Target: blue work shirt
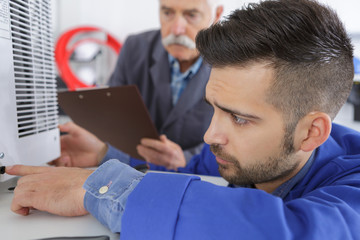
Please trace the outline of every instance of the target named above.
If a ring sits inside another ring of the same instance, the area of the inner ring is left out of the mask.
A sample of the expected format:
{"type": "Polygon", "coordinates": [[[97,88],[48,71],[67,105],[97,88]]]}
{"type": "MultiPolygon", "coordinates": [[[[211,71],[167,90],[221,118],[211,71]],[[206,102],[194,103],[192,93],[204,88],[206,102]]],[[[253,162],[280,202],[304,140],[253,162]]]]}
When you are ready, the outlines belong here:
{"type": "MultiPolygon", "coordinates": [[[[121,229],[121,220],[129,194],[130,194],[144,176],[144,174],[127,165],[130,163],[130,156],[118,150],[109,145],[108,151],[99,169],[89,177],[84,186],[88,194],[86,194],[84,202],[85,208],[102,223],[107,226],[113,231],[121,229]],[[105,170],[102,169],[110,169],[106,174],[102,174],[105,170]],[[126,164],[118,164],[119,160],[126,164]],[[116,158],[116,160],[111,158],[116,158]]],[[[314,160],[314,152],[307,162],[299,172],[292,178],[278,187],[272,194],[279,197],[284,198],[290,191],[294,185],[302,179],[310,168],[314,160]]],[[[216,163],[214,155],[210,152],[209,145],[204,145],[202,153],[197,156],[194,156],[194,162],[198,162],[198,157],[206,157],[208,160],[211,154],[212,161],[216,163]]],[[[190,173],[185,169],[179,169],[179,172],[190,173]]],[[[212,168],[218,164],[212,164],[212,168]]]]}
{"type": "MultiPolygon", "coordinates": [[[[121,239],[270,239],[360,239],[360,133],[348,128],[333,124],[331,134],[327,141],[317,148],[312,165],[305,175],[296,183],[285,197],[281,198],[267,193],[261,190],[241,187],[237,188],[221,187],[201,180],[196,176],[180,174],[169,174],[149,173],[144,176],[140,173],[134,172],[138,177],[131,179],[123,173],[134,170],[116,160],[107,161],[92,175],[88,179],[84,186],[87,190],[84,200],[86,209],[114,232],[121,232],[121,239]],[[129,197],[119,201],[120,194],[129,197]],[[109,188],[107,192],[100,191],[104,186],[109,188]],[[125,208],[124,214],[120,213],[125,208]]],[[[200,155],[196,155],[186,168],[192,173],[201,174],[208,172],[216,173],[213,155],[206,144],[204,150],[200,155]]]]}

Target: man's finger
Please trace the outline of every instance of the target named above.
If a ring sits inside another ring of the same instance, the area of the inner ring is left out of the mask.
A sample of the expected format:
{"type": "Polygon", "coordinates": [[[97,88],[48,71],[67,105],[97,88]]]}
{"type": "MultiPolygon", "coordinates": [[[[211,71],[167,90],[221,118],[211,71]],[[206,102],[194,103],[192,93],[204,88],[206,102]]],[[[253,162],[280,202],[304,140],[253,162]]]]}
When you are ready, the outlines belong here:
{"type": "Polygon", "coordinates": [[[164,153],[168,152],[168,147],[164,142],[157,140],[146,138],[142,139],[141,140],[141,144],[148,148],[151,148],[159,152],[163,152],[164,153]]]}
{"type": "Polygon", "coordinates": [[[147,160],[151,159],[155,157],[156,157],[157,151],[153,149],[146,147],[142,145],[138,145],[137,148],[138,153],[147,160]]]}
{"type": "Polygon", "coordinates": [[[67,122],[58,126],[60,130],[60,132],[66,133],[70,133],[75,131],[79,128],[81,128],[73,122],[72,121],[68,121],[70,122],[67,122]]]}
{"type": "Polygon", "coordinates": [[[58,159],[54,159],[56,160],[53,160],[49,162],[47,162],[47,164],[53,166],[53,165],[56,166],[56,161],[57,163],[58,159]]]}
{"type": "Polygon", "coordinates": [[[163,143],[159,140],[147,138],[142,138],[140,142],[143,145],[147,147],[156,148],[158,148],[156,147],[160,145],[163,143]]]}
{"type": "Polygon", "coordinates": [[[11,210],[16,213],[24,216],[29,214],[30,210],[33,206],[32,201],[37,193],[31,192],[23,192],[18,194],[13,198],[13,200],[11,206],[11,210]]]}
{"type": "Polygon", "coordinates": [[[145,147],[141,145],[138,145],[137,148],[139,155],[141,155],[147,161],[154,164],[160,165],[164,164],[161,157],[162,157],[162,154],[160,154],[156,151],[152,149],[145,147]]]}
{"type": "Polygon", "coordinates": [[[19,165],[16,165],[12,166],[7,166],[6,169],[6,173],[10,175],[23,176],[33,174],[43,173],[48,171],[52,168],[50,167],[43,167],[31,166],[19,165]]]}
{"type": "Polygon", "coordinates": [[[54,165],[59,167],[60,166],[70,167],[71,165],[71,159],[69,155],[63,155],[61,156],[57,159],[51,162],[52,164],[50,165],[54,165]]]}
{"type": "Polygon", "coordinates": [[[168,139],[167,139],[166,135],[163,134],[160,136],[160,140],[165,143],[168,139]]]}
{"type": "Polygon", "coordinates": [[[70,128],[68,123],[66,123],[64,124],[58,125],[58,127],[60,131],[60,132],[65,133],[67,133],[69,131],[69,127],[70,128]]]}

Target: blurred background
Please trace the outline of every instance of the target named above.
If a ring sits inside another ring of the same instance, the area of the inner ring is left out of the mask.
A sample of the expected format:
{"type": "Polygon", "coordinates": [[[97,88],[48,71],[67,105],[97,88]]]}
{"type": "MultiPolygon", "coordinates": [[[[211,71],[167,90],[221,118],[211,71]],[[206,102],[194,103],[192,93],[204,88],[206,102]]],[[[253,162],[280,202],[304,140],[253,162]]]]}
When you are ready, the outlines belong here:
{"type": "MultiPolygon", "coordinates": [[[[124,41],[129,34],[159,27],[158,14],[158,0],[133,0],[131,1],[121,0],[53,0],[54,18],[54,33],[56,38],[63,32],[71,28],[81,25],[89,25],[101,27],[112,33],[119,41],[124,41]]],[[[344,22],[349,32],[355,34],[360,34],[360,17],[358,11],[360,8],[360,1],[356,0],[348,0],[344,1],[336,0],[320,0],[318,1],[327,4],[337,11],[344,22]]],[[[233,10],[240,7],[249,2],[257,2],[256,0],[252,1],[238,0],[222,0],[225,9],[225,16],[233,10]]]]}
{"type": "MultiPolygon", "coordinates": [[[[93,86],[105,86],[113,70],[116,61],[117,55],[121,50],[121,45],[129,34],[133,34],[152,29],[156,29],[160,27],[158,18],[159,8],[159,0],[134,0],[130,1],[120,0],[53,0],[53,28],[56,60],[59,72],[58,83],[60,89],[74,90],[78,88],[93,86]]],[[[341,1],[337,0],[318,0],[332,7],[339,14],[352,38],[355,46],[355,57],[360,59],[360,17],[358,13],[360,6],[360,1],[356,0],[341,1]]],[[[342,109],[336,121],[360,130],[360,84],[357,84],[358,78],[356,74],[353,90],[346,105],[342,109]]],[[[250,2],[259,2],[255,0],[251,1],[239,0],[222,0],[224,7],[224,17],[232,11],[250,2]]],[[[355,73],[360,73],[360,61],[355,58],[355,73]]]]}

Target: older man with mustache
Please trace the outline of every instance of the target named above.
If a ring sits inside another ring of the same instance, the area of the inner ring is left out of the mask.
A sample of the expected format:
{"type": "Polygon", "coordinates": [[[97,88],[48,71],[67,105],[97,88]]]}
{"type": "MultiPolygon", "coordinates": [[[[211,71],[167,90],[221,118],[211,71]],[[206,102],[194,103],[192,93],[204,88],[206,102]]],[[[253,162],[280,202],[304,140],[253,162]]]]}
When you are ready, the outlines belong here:
{"type": "MultiPolygon", "coordinates": [[[[160,140],[143,139],[137,149],[139,154],[148,162],[175,170],[179,167],[184,167],[192,156],[200,152],[203,145],[203,136],[210,122],[212,110],[203,100],[205,91],[205,87],[210,75],[210,66],[203,62],[195,46],[195,38],[198,32],[218,21],[221,16],[223,9],[218,0],[159,0],[161,29],[146,32],[135,35],[129,36],[122,49],[114,72],[109,82],[109,86],[132,85],[137,85],[148,109],[152,119],[158,131],[161,135],[160,140]]],[[[100,164],[102,159],[108,159],[118,151],[111,146],[102,142],[101,156],[94,154],[92,158],[82,160],[74,156],[82,156],[86,154],[78,154],[80,149],[87,153],[93,151],[93,145],[85,139],[77,139],[74,134],[79,131],[86,131],[72,123],[60,127],[61,131],[68,132],[67,138],[62,138],[62,156],[52,163],[62,166],[94,166],[100,164]]],[[[134,166],[140,163],[131,161],[128,154],[123,154],[121,161],[134,166]]]]}

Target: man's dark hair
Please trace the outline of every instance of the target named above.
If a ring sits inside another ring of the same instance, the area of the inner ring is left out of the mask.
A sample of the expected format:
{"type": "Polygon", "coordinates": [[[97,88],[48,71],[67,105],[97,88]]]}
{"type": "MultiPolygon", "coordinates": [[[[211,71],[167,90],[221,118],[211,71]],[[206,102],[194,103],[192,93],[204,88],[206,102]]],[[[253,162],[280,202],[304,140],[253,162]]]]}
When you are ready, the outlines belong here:
{"type": "Polygon", "coordinates": [[[289,124],[294,128],[298,121],[311,111],[319,111],[327,113],[333,119],[345,102],[352,87],[354,71],[353,66],[353,49],[350,39],[337,15],[333,10],[314,1],[306,0],[280,0],[278,1],[266,1],[256,4],[252,4],[235,11],[224,20],[202,31],[197,35],[196,42],[198,48],[205,61],[216,68],[228,66],[243,67],[253,63],[262,62],[268,63],[275,71],[275,79],[267,94],[267,101],[280,110],[289,124]]]}

